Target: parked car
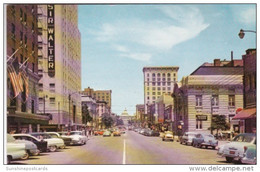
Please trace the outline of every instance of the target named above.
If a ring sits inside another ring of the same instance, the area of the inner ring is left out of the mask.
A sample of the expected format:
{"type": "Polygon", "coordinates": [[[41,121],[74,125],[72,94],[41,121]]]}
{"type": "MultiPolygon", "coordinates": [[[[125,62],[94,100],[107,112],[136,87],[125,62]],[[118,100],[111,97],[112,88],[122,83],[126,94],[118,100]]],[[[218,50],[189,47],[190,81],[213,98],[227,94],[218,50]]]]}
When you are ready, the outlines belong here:
{"type": "Polygon", "coordinates": [[[148,136],[149,136],[151,129],[147,128],[145,129],[144,130],[143,135],[148,136]]]}
{"type": "Polygon", "coordinates": [[[29,156],[33,155],[37,156],[35,155],[39,155],[40,152],[37,147],[34,143],[30,141],[17,139],[17,141],[15,138],[15,143],[24,143],[25,145],[26,155],[20,159],[24,160],[29,158],[29,156]]]}
{"type": "Polygon", "coordinates": [[[111,132],[108,130],[107,130],[103,133],[103,137],[110,137],[111,136],[111,132]]]}
{"type": "Polygon", "coordinates": [[[157,136],[157,138],[160,134],[159,131],[153,130],[150,131],[150,136],[157,136]]]}
{"type": "Polygon", "coordinates": [[[165,131],[164,136],[163,134],[162,141],[164,141],[169,140],[173,142],[174,140],[173,132],[169,131],[165,131]]]}
{"type": "Polygon", "coordinates": [[[244,159],[245,147],[248,147],[256,145],[256,134],[254,133],[244,133],[238,135],[230,142],[226,144],[219,146],[217,154],[221,156],[221,157],[225,157],[227,162],[232,162],[233,160],[237,160],[241,162],[243,157],[244,159]]]}
{"type": "Polygon", "coordinates": [[[194,136],[198,133],[192,132],[185,132],[184,134],[180,139],[180,144],[192,145],[193,143],[193,139],[196,137],[194,136]]]}
{"type": "Polygon", "coordinates": [[[139,133],[143,135],[144,135],[145,129],[144,128],[140,130],[139,133]]]}
{"type": "Polygon", "coordinates": [[[196,134],[192,141],[193,142],[193,146],[196,147],[202,148],[204,146],[206,148],[210,147],[209,146],[213,149],[215,149],[216,146],[218,146],[218,142],[214,137],[212,134],[205,134],[199,133],[197,134],[196,134]]]}
{"type": "Polygon", "coordinates": [[[121,135],[120,131],[116,130],[113,132],[113,136],[121,136],[121,135]]]}
{"type": "Polygon", "coordinates": [[[31,135],[27,134],[14,134],[12,135],[15,139],[24,140],[25,140],[33,142],[37,147],[40,152],[46,152],[47,150],[47,141],[41,140],[31,135]]]}
{"type": "Polygon", "coordinates": [[[9,134],[7,134],[7,162],[9,165],[11,161],[23,158],[27,154],[25,148],[25,144],[23,143],[19,143],[15,142],[15,139],[9,134]]]}
{"type": "Polygon", "coordinates": [[[102,135],[103,135],[104,131],[102,130],[98,130],[94,131],[94,133],[95,136],[102,135]]]}
{"type": "Polygon", "coordinates": [[[69,146],[71,144],[72,140],[73,139],[68,136],[66,136],[66,133],[68,132],[45,132],[48,134],[53,138],[59,138],[63,140],[65,145],[63,146],[65,147],[60,147],[64,149],[66,147],[64,146],[69,146]]]}
{"type": "Polygon", "coordinates": [[[241,160],[241,162],[247,164],[251,164],[255,165],[256,163],[256,146],[254,143],[253,145],[245,146],[244,149],[245,153],[244,151],[244,156],[241,160]]]}
{"type": "Polygon", "coordinates": [[[56,149],[59,149],[65,146],[64,141],[62,139],[58,138],[52,138],[49,134],[40,132],[36,133],[38,132],[34,133],[28,133],[31,135],[37,137],[37,138],[42,140],[43,139],[45,141],[47,141],[47,148],[50,152],[54,152],[58,150],[56,149]]]}
{"type": "Polygon", "coordinates": [[[78,145],[78,144],[82,145],[86,144],[87,140],[87,138],[84,133],[83,131],[72,131],[68,133],[68,137],[69,135],[72,140],[71,144],[74,145],[78,145]]]}

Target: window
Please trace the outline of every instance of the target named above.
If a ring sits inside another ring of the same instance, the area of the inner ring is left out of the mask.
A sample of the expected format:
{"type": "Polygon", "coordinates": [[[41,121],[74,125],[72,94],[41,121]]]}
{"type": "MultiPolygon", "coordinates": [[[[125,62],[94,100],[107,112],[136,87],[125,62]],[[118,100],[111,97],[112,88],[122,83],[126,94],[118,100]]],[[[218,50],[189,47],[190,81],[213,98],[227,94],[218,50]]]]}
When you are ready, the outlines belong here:
{"type": "Polygon", "coordinates": [[[162,89],[159,87],[156,89],[159,91],[162,89]]]}
{"type": "Polygon", "coordinates": [[[167,78],[167,81],[171,81],[171,78],[167,78]]]}
{"type": "Polygon", "coordinates": [[[162,85],[165,86],[167,84],[164,82],[162,82],[162,85]]]}
{"type": "Polygon", "coordinates": [[[32,100],[31,103],[31,112],[34,113],[34,100],[32,100]]]}
{"type": "Polygon", "coordinates": [[[174,72],[173,76],[175,77],[176,75],[174,72]]]}
{"type": "Polygon", "coordinates": [[[20,19],[22,22],[23,13],[22,9],[20,7],[20,19]]]}
{"type": "Polygon", "coordinates": [[[51,88],[55,88],[55,83],[50,83],[49,86],[51,88]]]}
{"type": "Polygon", "coordinates": [[[219,104],[219,100],[218,95],[214,95],[212,96],[211,105],[214,106],[218,106],[219,104]]]}
{"type": "Polygon", "coordinates": [[[154,86],[152,89],[153,91],[157,89],[155,88],[154,86]]]}
{"type": "Polygon", "coordinates": [[[202,106],[202,96],[201,95],[197,95],[196,98],[196,106],[200,106],[198,107],[202,106]]]}
{"type": "Polygon", "coordinates": [[[170,86],[171,84],[171,82],[167,82],[167,85],[170,86]]]}
{"type": "Polygon", "coordinates": [[[152,85],[155,86],[155,82],[152,82],[152,85]]]}
{"type": "Polygon", "coordinates": [[[147,73],[147,77],[149,77],[149,73],[147,73]]]}
{"type": "Polygon", "coordinates": [[[229,95],[229,106],[235,106],[235,95],[229,95]]]}
{"type": "Polygon", "coordinates": [[[147,87],[147,90],[149,90],[149,87],[147,87]]]}
{"type": "Polygon", "coordinates": [[[27,36],[25,34],[24,41],[26,45],[27,43],[27,36]]]}
{"type": "Polygon", "coordinates": [[[154,95],[152,98],[154,101],[156,99],[154,95]]]}
{"type": "Polygon", "coordinates": [[[152,81],[156,81],[155,77],[154,79],[153,77],[152,81]]]}
{"type": "Polygon", "coordinates": [[[147,92],[147,95],[149,95],[149,92],[147,92]]]}
{"type": "Polygon", "coordinates": [[[20,41],[23,41],[23,33],[24,32],[20,31],[20,41]]]}
{"type": "Polygon", "coordinates": [[[163,73],[162,76],[165,77],[165,73],[163,73]]]}
{"type": "Polygon", "coordinates": [[[167,77],[170,77],[172,75],[169,73],[168,72],[167,77]]]}
{"type": "Polygon", "coordinates": [[[159,95],[161,95],[161,92],[156,93],[159,95]]]}
{"type": "Polygon", "coordinates": [[[162,84],[159,82],[157,82],[157,85],[160,86],[162,84]]]}
{"type": "Polygon", "coordinates": [[[155,73],[154,74],[153,72],[152,77],[155,77],[155,73]]]}
{"type": "Polygon", "coordinates": [[[161,79],[159,78],[157,78],[157,81],[161,81],[161,79]]]}
{"type": "Polygon", "coordinates": [[[171,87],[167,87],[167,90],[171,90],[171,87]]]}
{"type": "Polygon", "coordinates": [[[24,13],[24,22],[28,21],[27,20],[27,15],[28,14],[24,13]]]}
{"type": "MultiPolygon", "coordinates": [[[[202,121],[197,119],[196,120],[196,129],[202,129],[202,121]]],[[[198,135],[198,137],[199,137],[199,136],[198,135]]]]}
{"type": "Polygon", "coordinates": [[[151,93],[154,95],[155,95],[155,92],[151,93]]]}
{"type": "Polygon", "coordinates": [[[50,104],[55,104],[55,97],[51,97],[50,100],[50,104]]]}
{"type": "Polygon", "coordinates": [[[11,31],[14,35],[15,33],[15,26],[12,22],[12,26],[11,31]]]}
{"type": "Polygon", "coordinates": [[[160,73],[159,74],[158,72],[157,77],[160,77],[160,73]]]}
{"type": "Polygon", "coordinates": [[[20,54],[20,58],[21,64],[23,61],[23,56],[24,55],[20,54]]]}
{"type": "Polygon", "coordinates": [[[163,87],[163,91],[167,90],[165,89],[167,88],[163,87]]]}
{"type": "Polygon", "coordinates": [[[253,73],[251,76],[250,88],[251,90],[255,89],[256,84],[255,79],[255,75],[253,73]]]}
{"type": "Polygon", "coordinates": [[[35,72],[35,65],[36,64],[32,63],[32,72],[35,72]]]}

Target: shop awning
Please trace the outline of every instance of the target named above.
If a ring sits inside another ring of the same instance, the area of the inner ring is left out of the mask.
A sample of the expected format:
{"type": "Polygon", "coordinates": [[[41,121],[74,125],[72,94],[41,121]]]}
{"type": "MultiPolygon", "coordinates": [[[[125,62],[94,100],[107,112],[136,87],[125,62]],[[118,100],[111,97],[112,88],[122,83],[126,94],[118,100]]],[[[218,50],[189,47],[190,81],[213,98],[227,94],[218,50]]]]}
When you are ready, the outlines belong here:
{"type": "Polygon", "coordinates": [[[246,119],[255,118],[256,116],[256,108],[252,108],[248,109],[244,109],[234,116],[233,119],[246,119]]]}

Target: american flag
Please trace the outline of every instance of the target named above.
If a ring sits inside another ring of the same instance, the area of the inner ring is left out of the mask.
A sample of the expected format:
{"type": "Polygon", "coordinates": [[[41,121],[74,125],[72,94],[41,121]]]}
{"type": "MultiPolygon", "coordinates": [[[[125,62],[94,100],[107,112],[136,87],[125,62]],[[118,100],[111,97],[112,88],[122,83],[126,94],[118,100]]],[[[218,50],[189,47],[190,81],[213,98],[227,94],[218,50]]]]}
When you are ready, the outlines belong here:
{"type": "Polygon", "coordinates": [[[18,81],[19,79],[17,74],[13,66],[14,65],[8,65],[7,69],[9,77],[11,81],[12,87],[13,85],[14,97],[17,97],[19,94],[21,90],[20,91],[19,81],[18,81]]]}
{"type": "Polygon", "coordinates": [[[21,73],[21,78],[22,76],[25,86],[25,91],[26,101],[29,95],[29,90],[28,81],[29,83],[28,79],[29,81],[28,76],[25,75],[27,74],[23,71],[19,72],[21,73]]]}
{"type": "Polygon", "coordinates": [[[20,71],[17,77],[18,77],[18,85],[20,89],[20,93],[21,92],[25,91],[23,89],[23,83],[22,76],[20,75],[22,75],[20,71]]]}

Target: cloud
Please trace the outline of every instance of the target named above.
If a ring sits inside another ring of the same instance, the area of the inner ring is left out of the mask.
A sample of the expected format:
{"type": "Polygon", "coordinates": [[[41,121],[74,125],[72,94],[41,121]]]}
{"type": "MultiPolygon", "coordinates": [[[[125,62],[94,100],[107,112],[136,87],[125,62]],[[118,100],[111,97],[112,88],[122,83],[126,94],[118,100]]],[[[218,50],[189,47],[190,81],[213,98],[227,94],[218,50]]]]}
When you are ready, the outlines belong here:
{"type": "Polygon", "coordinates": [[[121,57],[125,57],[141,61],[146,61],[146,62],[150,60],[152,56],[151,54],[147,53],[126,53],[124,54],[120,54],[121,57]]]}
{"type": "Polygon", "coordinates": [[[186,6],[166,6],[153,9],[161,14],[161,19],[159,20],[152,19],[148,20],[142,20],[141,18],[135,19],[122,19],[112,23],[104,23],[98,31],[91,32],[96,36],[96,40],[102,42],[107,42],[112,43],[118,46],[112,46],[113,49],[121,53],[124,52],[121,56],[128,57],[134,59],[143,61],[147,61],[151,59],[151,51],[157,52],[166,51],[172,48],[176,45],[196,37],[204,30],[210,25],[206,24],[202,15],[199,9],[194,7],[186,6]],[[124,43],[128,45],[128,48],[124,47],[124,43]],[[142,47],[142,49],[138,48],[135,47],[142,47]]]}
{"type": "Polygon", "coordinates": [[[242,11],[241,12],[238,19],[239,19],[240,22],[247,24],[251,24],[256,23],[256,9],[253,7],[246,9],[242,11]]]}

